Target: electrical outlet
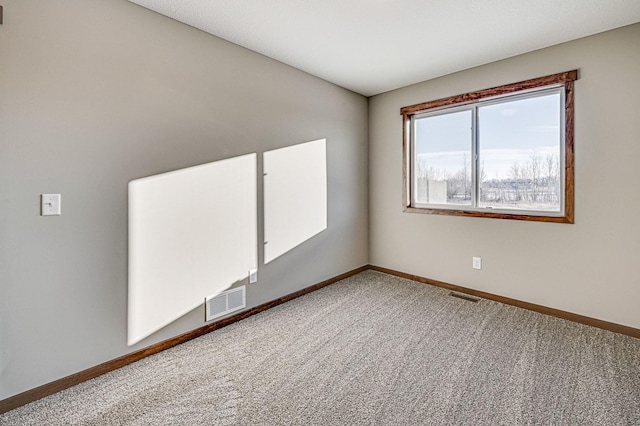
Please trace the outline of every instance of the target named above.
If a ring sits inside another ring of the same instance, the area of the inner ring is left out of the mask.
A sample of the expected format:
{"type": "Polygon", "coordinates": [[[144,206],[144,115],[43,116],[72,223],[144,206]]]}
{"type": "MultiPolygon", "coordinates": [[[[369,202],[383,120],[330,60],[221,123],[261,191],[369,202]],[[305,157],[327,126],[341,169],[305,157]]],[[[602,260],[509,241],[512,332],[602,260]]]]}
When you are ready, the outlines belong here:
{"type": "Polygon", "coordinates": [[[249,283],[252,284],[257,282],[257,274],[258,270],[256,269],[251,269],[249,272],[249,283]]]}
{"type": "Polygon", "coordinates": [[[481,257],[473,257],[472,264],[473,269],[481,270],[482,268],[482,261],[481,257]]]}

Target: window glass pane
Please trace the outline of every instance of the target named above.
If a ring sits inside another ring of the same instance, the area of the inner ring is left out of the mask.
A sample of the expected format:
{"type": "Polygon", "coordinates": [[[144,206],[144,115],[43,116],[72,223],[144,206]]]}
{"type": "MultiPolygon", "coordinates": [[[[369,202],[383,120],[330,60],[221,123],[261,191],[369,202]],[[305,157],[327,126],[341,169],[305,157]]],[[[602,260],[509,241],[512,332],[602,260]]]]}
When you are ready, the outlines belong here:
{"type": "Polygon", "coordinates": [[[472,139],[472,114],[471,109],[455,112],[425,117],[415,120],[415,128],[414,189],[415,202],[420,203],[466,205],[471,205],[472,184],[471,175],[472,139]]]}
{"type": "Polygon", "coordinates": [[[559,212],[561,208],[562,193],[560,189],[562,168],[561,159],[562,128],[561,123],[561,100],[559,92],[500,103],[478,108],[479,197],[478,207],[559,212]]]}

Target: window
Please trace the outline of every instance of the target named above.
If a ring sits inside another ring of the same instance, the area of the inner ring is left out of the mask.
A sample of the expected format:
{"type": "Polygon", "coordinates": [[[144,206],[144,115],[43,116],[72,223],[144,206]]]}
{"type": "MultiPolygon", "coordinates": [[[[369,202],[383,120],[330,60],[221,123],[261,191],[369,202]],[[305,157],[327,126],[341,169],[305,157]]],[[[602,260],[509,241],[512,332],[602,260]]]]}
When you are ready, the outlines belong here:
{"type": "Polygon", "coordinates": [[[573,223],[573,83],[577,78],[577,70],[401,108],[403,120],[404,202],[405,211],[413,212],[554,222],[573,223]]]}

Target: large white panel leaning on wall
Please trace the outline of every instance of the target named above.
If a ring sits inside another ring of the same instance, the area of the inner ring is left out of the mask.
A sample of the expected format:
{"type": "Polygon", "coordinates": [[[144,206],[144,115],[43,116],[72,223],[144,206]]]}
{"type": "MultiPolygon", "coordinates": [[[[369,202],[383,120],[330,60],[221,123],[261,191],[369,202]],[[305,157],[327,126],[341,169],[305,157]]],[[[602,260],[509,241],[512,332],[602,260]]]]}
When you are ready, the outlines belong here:
{"type": "Polygon", "coordinates": [[[257,268],[257,216],[256,153],[135,180],[129,183],[129,280],[128,313],[128,345],[134,344],[201,305],[205,297],[222,291],[248,276],[248,270],[257,268]]]}

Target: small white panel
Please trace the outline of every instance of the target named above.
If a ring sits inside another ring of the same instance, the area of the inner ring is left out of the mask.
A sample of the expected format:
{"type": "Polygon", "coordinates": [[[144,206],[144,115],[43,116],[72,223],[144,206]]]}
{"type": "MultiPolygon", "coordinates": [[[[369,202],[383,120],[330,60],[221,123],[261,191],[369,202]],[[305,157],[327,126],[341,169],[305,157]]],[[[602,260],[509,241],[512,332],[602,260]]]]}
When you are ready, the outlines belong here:
{"type": "Polygon", "coordinates": [[[249,270],[257,268],[257,160],[256,153],[229,159],[136,180],[129,183],[129,286],[128,309],[128,345],[134,344],[201,305],[203,294],[217,294],[239,281],[246,279],[249,270]]]}
{"type": "Polygon", "coordinates": [[[61,194],[41,194],[41,216],[56,215],[61,215],[61,194]]]}
{"type": "Polygon", "coordinates": [[[478,269],[478,270],[482,269],[482,259],[479,257],[473,257],[472,264],[473,269],[478,269]]]}
{"type": "Polygon", "coordinates": [[[264,248],[265,264],[268,263],[327,228],[327,179],[326,138],[264,153],[264,215],[265,237],[264,248]]]}
{"type": "Polygon", "coordinates": [[[253,269],[249,271],[249,282],[250,284],[258,282],[257,281],[257,269],[253,269]]]}

